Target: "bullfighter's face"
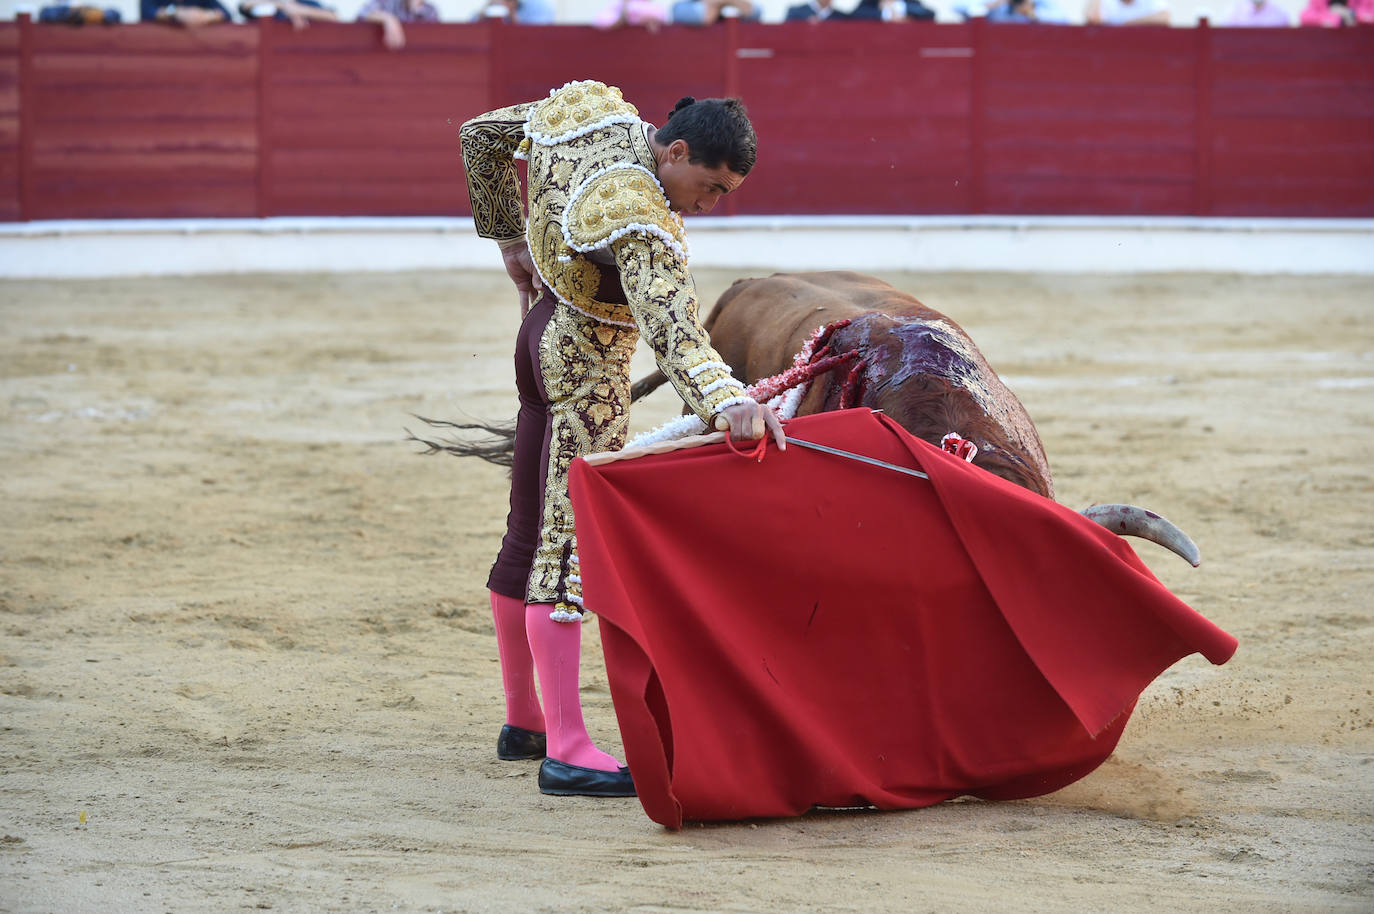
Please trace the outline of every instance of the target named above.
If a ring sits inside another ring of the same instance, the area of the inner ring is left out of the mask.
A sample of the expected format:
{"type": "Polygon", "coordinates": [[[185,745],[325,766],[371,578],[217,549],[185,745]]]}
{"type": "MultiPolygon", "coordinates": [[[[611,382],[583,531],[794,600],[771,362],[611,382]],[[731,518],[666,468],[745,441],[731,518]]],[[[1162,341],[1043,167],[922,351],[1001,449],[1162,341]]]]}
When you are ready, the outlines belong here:
{"type": "Polygon", "coordinates": [[[736,190],[744,181],[744,176],[734,172],[724,163],[715,168],[709,168],[702,162],[691,163],[690,148],[684,140],[678,139],[668,146],[666,154],[659,165],[658,176],[673,209],[685,215],[703,215],[710,212],[723,196],[736,190]]]}

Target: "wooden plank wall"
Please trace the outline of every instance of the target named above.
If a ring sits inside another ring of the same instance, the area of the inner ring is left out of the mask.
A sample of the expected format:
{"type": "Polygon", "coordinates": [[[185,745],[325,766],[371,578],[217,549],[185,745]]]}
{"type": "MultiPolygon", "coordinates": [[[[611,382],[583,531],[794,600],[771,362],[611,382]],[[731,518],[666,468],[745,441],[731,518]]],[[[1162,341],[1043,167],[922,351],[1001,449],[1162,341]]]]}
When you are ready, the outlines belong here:
{"type": "Polygon", "coordinates": [[[985,84],[979,115],[983,120],[984,212],[1016,214],[1054,213],[1071,214],[1131,213],[1143,215],[1186,214],[1193,211],[1196,131],[1196,31],[1180,29],[1062,28],[1026,28],[1008,24],[985,24],[980,49],[985,84]]]}
{"type": "Polygon", "coordinates": [[[1290,30],[1212,30],[1212,128],[1209,139],[1214,213],[1244,216],[1374,216],[1374,43],[1370,28],[1342,30],[1316,29],[1290,30]]]}
{"type": "Polygon", "coordinates": [[[31,209],[25,214],[32,219],[226,216],[254,216],[257,211],[257,29],[226,25],[187,30],[148,26],[89,28],[32,25],[32,52],[24,103],[33,107],[26,121],[33,134],[25,178],[31,185],[31,209]]]}
{"type": "Polygon", "coordinates": [[[881,23],[855,22],[819,27],[804,22],[776,25],[740,24],[736,55],[738,71],[737,90],[749,105],[760,141],[759,168],[738,200],[739,212],[812,214],[959,213],[972,211],[970,109],[972,102],[972,29],[968,26],[938,26],[922,23],[892,29],[881,23]]]}
{"type": "Polygon", "coordinates": [[[639,30],[602,31],[588,27],[569,26],[556,28],[493,28],[493,107],[537,99],[572,80],[595,79],[624,88],[627,98],[639,108],[642,118],[660,125],[681,96],[718,97],[726,92],[727,29],[665,28],[654,34],[639,30]]]}
{"type": "Polygon", "coordinates": [[[583,27],[520,28],[493,23],[410,25],[404,52],[386,52],[374,25],[320,23],[300,32],[273,21],[187,31],[150,25],[77,29],[20,22],[0,25],[0,219],[314,215],[468,215],[457,138],[461,121],[486,109],[537,98],[569,80],[595,77],[621,86],[647,119],[660,125],[679,96],[742,95],[760,135],[759,165],[745,191],[721,207],[726,214],[1076,214],[1252,216],[1374,216],[1374,30],[1136,29],[861,23],[759,25],[729,21],[718,27],[599,31],[583,27]]]}
{"type": "Polygon", "coordinates": [[[264,192],[261,215],[443,215],[468,212],[457,130],[465,118],[488,109],[491,92],[488,63],[491,29],[425,25],[406,26],[406,50],[395,54],[382,49],[377,26],[317,25],[296,33],[285,23],[259,22],[263,34],[262,123],[264,192]]]}
{"type": "Polygon", "coordinates": [[[20,59],[19,24],[10,22],[0,24],[0,221],[14,221],[21,218],[20,123],[20,106],[19,83],[20,59]]]}

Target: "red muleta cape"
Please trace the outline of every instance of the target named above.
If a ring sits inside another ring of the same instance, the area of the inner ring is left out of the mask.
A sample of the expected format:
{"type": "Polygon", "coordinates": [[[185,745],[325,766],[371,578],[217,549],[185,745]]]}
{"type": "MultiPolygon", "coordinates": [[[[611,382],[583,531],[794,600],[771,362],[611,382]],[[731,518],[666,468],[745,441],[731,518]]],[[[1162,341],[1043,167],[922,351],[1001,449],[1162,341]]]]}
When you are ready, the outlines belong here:
{"type": "Polygon", "coordinates": [[[930,481],[793,445],[755,462],[716,445],[600,465],[574,461],[571,478],[585,606],[599,613],[610,686],[629,765],[645,811],[654,821],[675,829],[685,821],[791,816],[816,806],[913,808],[968,794],[994,800],[1049,793],[1088,774],[1111,754],[1140,692],[1167,667],[1194,651],[1221,665],[1235,652],[1237,641],[1167,591],[1121,538],[1069,509],[1004,481],[915,438],[882,414],[856,409],[790,420],[787,434],[929,473],[930,481]]]}

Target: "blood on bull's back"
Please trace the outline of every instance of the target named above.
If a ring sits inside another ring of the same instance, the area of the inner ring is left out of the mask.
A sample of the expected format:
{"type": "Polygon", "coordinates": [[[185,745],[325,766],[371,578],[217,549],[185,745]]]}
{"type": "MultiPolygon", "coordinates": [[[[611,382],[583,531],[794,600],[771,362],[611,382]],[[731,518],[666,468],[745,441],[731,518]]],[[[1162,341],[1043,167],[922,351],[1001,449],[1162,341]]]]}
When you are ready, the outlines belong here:
{"type": "Polygon", "coordinates": [[[953,320],[876,278],[849,272],[820,272],[741,280],[728,289],[705,322],[722,357],[746,384],[784,371],[818,328],[844,320],[827,338],[824,355],[852,355],[835,368],[815,378],[797,410],[798,416],[827,411],[851,404],[880,409],[917,437],[937,445],[952,432],[976,446],[973,464],[1040,494],[1053,498],[1053,486],[1042,443],[1025,408],[992,369],[967,333],[953,320]]]}

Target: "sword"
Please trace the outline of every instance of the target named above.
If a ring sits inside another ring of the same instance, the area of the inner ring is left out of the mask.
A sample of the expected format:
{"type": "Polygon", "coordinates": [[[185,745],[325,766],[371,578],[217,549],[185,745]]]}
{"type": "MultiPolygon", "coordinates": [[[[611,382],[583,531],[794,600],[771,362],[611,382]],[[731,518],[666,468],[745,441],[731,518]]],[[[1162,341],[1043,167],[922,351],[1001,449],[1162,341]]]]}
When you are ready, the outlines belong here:
{"type": "MultiPolygon", "coordinates": [[[[643,447],[585,455],[582,459],[589,465],[597,466],[653,454],[659,454],[711,444],[723,443],[726,439],[723,431],[709,434],[687,437],[657,443],[643,447]]],[[[895,471],[907,475],[928,480],[929,476],[922,472],[859,454],[785,435],[784,440],[790,444],[895,471]]]]}
{"type": "Polygon", "coordinates": [[[791,437],[786,435],[784,439],[787,443],[872,465],[923,479],[929,479],[928,475],[922,472],[866,456],[832,447],[791,437]]]}

